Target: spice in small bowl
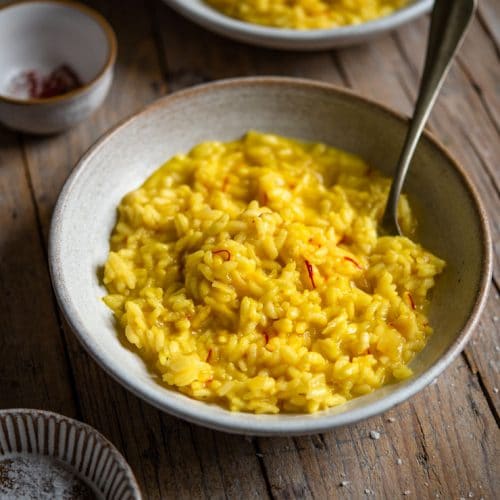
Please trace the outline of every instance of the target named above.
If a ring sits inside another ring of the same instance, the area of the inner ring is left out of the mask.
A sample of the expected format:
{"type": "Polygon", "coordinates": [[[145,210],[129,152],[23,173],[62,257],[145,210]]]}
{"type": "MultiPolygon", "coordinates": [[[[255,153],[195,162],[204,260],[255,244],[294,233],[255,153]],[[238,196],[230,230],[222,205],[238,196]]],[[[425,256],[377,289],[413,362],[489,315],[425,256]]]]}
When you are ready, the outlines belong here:
{"type": "Polygon", "coordinates": [[[61,64],[47,75],[36,69],[24,70],[12,79],[8,88],[8,93],[13,97],[20,99],[43,99],[63,95],[82,86],[82,82],[73,68],[66,64],[61,64]]]}

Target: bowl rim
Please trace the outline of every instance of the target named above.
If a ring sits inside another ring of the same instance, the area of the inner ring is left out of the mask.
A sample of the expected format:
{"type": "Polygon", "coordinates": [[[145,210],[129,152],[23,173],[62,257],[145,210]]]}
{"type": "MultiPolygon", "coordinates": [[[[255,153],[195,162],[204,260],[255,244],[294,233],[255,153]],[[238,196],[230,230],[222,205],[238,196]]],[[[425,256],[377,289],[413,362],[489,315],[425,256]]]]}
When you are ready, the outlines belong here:
{"type": "MultiPolygon", "coordinates": [[[[47,420],[53,418],[58,425],[62,422],[72,425],[85,431],[90,436],[94,436],[95,439],[108,447],[124,471],[137,500],[142,500],[142,494],[133,470],[123,454],[111,441],[98,430],[92,426],[79,420],[48,410],[28,408],[21,407],[19,408],[12,408],[0,409],[0,417],[13,417],[29,415],[33,417],[41,417],[47,420]]],[[[57,455],[47,455],[43,453],[35,452],[17,452],[17,454],[41,456],[51,456],[56,459],[61,460],[57,455]]],[[[62,461],[69,467],[74,469],[73,465],[65,461],[62,461]]],[[[0,449],[0,461],[2,458],[2,453],[0,449]]],[[[5,457],[8,458],[10,454],[6,454],[5,457]]]]}
{"type": "Polygon", "coordinates": [[[13,97],[0,93],[0,102],[5,102],[10,104],[25,105],[51,104],[57,102],[66,101],[85,93],[91,89],[95,83],[99,81],[115,63],[117,55],[117,39],[113,29],[106,19],[100,13],[84,4],[71,0],[13,0],[0,6],[0,15],[7,10],[28,4],[54,4],[76,10],[97,22],[103,31],[107,40],[108,52],[106,60],[103,66],[98,72],[94,78],[78,87],[66,93],[46,98],[31,98],[23,99],[13,97]]]}
{"type": "Polygon", "coordinates": [[[283,77],[249,77],[222,80],[189,88],[163,97],[128,117],[113,127],[92,145],[79,161],[66,181],[60,194],[54,210],[50,228],[48,252],[50,274],[58,303],[73,331],[81,343],[94,360],[113,378],[138,397],[159,409],[187,421],[213,429],[232,433],[267,436],[284,436],[312,434],[360,421],[382,413],[410,398],[437,378],[440,374],[460,353],[471,336],[486,302],[492,274],[492,242],[487,215],[477,191],[465,170],[437,140],[430,132],[424,131],[425,139],[442,154],[459,176],[479,218],[481,231],[482,250],[481,277],[471,314],[454,341],[437,361],[419,376],[409,380],[407,384],[385,397],[365,407],[332,415],[317,414],[317,418],[304,421],[300,418],[308,415],[298,414],[299,418],[282,421],[279,414],[263,421],[256,418],[261,416],[224,410],[223,415],[201,414],[181,402],[171,401],[163,386],[149,387],[128,376],[127,371],[100,349],[86,332],[84,322],[79,320],[77,305],[72,303],[63,271],[64,266],[61,257],[62,222],[64,218],[64,209],[71,197],[72,190],[89,161],[109,139],[136,119],[141,118],[160,107],[167,108],[179,101],[187,100],[200,94],[238,87],[246,88],[286,86],[304,90],[321,91],[334,94],[343,98],[360,101],[379,112],[402,121],[407,120],[403,115],[376,101],[366,98],[350,90],[313,80],[283,77]]]}
{"type": "Polygon", "coordinates": [[[409,4],[396,10],[388,15],[358,24],[318,29],[303,30],[288,28],[280,28],[252,23],[233,18],[222,13],[200,0],[195,3],[187,3],[183,0],[162,0],[170,7],[193,21],[203,25],[209,24],[212,29],[227,36],[242,36],[254,38],[257,44],[257,38],[261,38],[261,44],[266,45],[265,40],[275,43],[300,42],[305,44],[312,43],[331,42],[347,38],[367,37],[383,31],[390,30],[415,18],[427,12],[431,9],[434,0],[414,0],[409,4]]]}

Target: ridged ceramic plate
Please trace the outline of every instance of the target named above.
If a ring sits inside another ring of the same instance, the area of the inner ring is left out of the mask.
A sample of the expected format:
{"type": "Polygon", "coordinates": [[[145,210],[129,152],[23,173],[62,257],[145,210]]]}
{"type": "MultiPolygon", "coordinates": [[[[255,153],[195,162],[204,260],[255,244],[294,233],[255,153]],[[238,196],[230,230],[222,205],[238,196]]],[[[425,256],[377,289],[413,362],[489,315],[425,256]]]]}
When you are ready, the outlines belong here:
{"type": "Polygon", "coordinates": [[[258,25],[240,21],[227,16],[210,7],[202,0],[164,0],[164,2],[185,17],[211,31],[238,41],[271,48],[293,50],[317,50],[361,43],[373,37],[394,29],[430,11],[434,0],[418,0],[410,1],[408,5],[387,16],[365,23],[328,29],[302,30],[277,28],[258,25]]]}
{"type": "Polygon", "coordinates": [[[123,457],[114,446],[93,428],[85,424],[58,414],[46,411],[26,409],[0,410],[0,498],[5,500],[10,499],[72,499],[141,500],[141,494],[131,469],[123,457]]]}

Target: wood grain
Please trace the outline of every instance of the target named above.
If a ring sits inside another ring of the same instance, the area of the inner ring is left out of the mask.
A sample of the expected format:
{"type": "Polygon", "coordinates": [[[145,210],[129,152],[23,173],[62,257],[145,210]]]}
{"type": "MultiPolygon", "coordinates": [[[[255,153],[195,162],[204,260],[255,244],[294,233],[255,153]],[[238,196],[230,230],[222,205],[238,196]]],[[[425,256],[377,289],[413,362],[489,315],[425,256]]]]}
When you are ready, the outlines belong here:
{"type": "Polygon", "coordinates": [[[54,307],[44,251],[39,234],[32,196],[18,139],[14,133],[0,130],[0,408],[19,407],[51,409],[73,417],[77,413],[72,390],[72,377],[54,307]]]}
{"type": "MultiPolygon", "coordinates": [[[[312,78],[350,87],[409,115],[413,105],[421,66],[427,20],[420,20],[362,47],[306,54],[271,51],[238,44],[209,33],[180,18],[160,2],[109,1],[105,2],[88,2],[103,12],[118,33],[119,55],[114,86],[104,106],[86,123],[60,136],[41,139],[0,132],[0,396],[0,406],[38,406],[78,416],[100,430],[121,449],[132,466],[146,498],[364,498],[368,497],[451,498],[494,498],[499,490],[498,394],[499,294],[495,287],[472,343],[435,383],[401,406],[363,423],[316,436],[278,439],[247,438],[210,431],[162,414],[121,388],[88,357],[64,323],[62,332],[50,289],[44,253],[52,209],[63,183],[80,156],[100,134],[126,116],[162,94],[206,81],[235,76],[274,74],[312,78]],[[370,438],[370,431],[380,432],[380,439],[370,438]]],[[[482,0],[481,11],[434,112],[430,127],[469,170],[490,212],[498,215],[498,102],[498,4],[493,0],[482,0]]],[[[492,217],[495,242],[500,245],[499,217],[492,217]]]]}
{"type": "Polygon", "coordinates": [[[472,23],[468,34],[466,43],[463,46],[458,56],[458,63],[463,71],[466,75],[482,103],[485,111],[493,121],[497,131],[500,125],[500,107],[499,68],[499,53],[495,44],[484,29],[478,16],[472,23]]]}
{"type": "Polygon", "coordinates": [[[479,4],[479,18],[485,29],[496,45],[498,52],[500,44],[500,4],[495,0],[482,0],[479,4]]]}

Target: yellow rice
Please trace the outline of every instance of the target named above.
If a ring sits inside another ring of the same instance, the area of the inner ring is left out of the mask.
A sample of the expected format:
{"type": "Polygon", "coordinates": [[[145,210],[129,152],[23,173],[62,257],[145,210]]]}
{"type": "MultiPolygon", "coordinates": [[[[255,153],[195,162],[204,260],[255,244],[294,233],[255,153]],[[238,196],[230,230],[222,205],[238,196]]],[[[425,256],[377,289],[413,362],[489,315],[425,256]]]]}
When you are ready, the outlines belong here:
{"type": "MultiPolygon", "coordinates": [[[[138,189],[125,196],[118,208],[119,218],[111,238],[111,249],[104,271],[104,282],[109,293],[103,300],[113,311],[129,343],[166,384],[194,398],[223,405],[231,410],[264,413],[319,411],[372,391],[389,382],[404,379],[412,374],[407,364],[424,346],[432,330],[426,319],[427,294],[445,263],[406,237],[378,237],[376,228],[386,200],[390,182],[356,156],[321,144],[306,144],[278,136],[251,131],[240,140],[228,143],[208,142],[196,146],[189,154],[172,157],[138,189]]],[[[405,231],[411,234],[416,225],[406,197],[400,199],[400,221],[405,231]]]]}
{"type": "Polygon", "coordinates": [[[228,16],[251,23],[281,28],[306,29],[321,29],[361,23],[388,15],[407,4],[409,0],[204,0],[210,5],[228,16]]]}

